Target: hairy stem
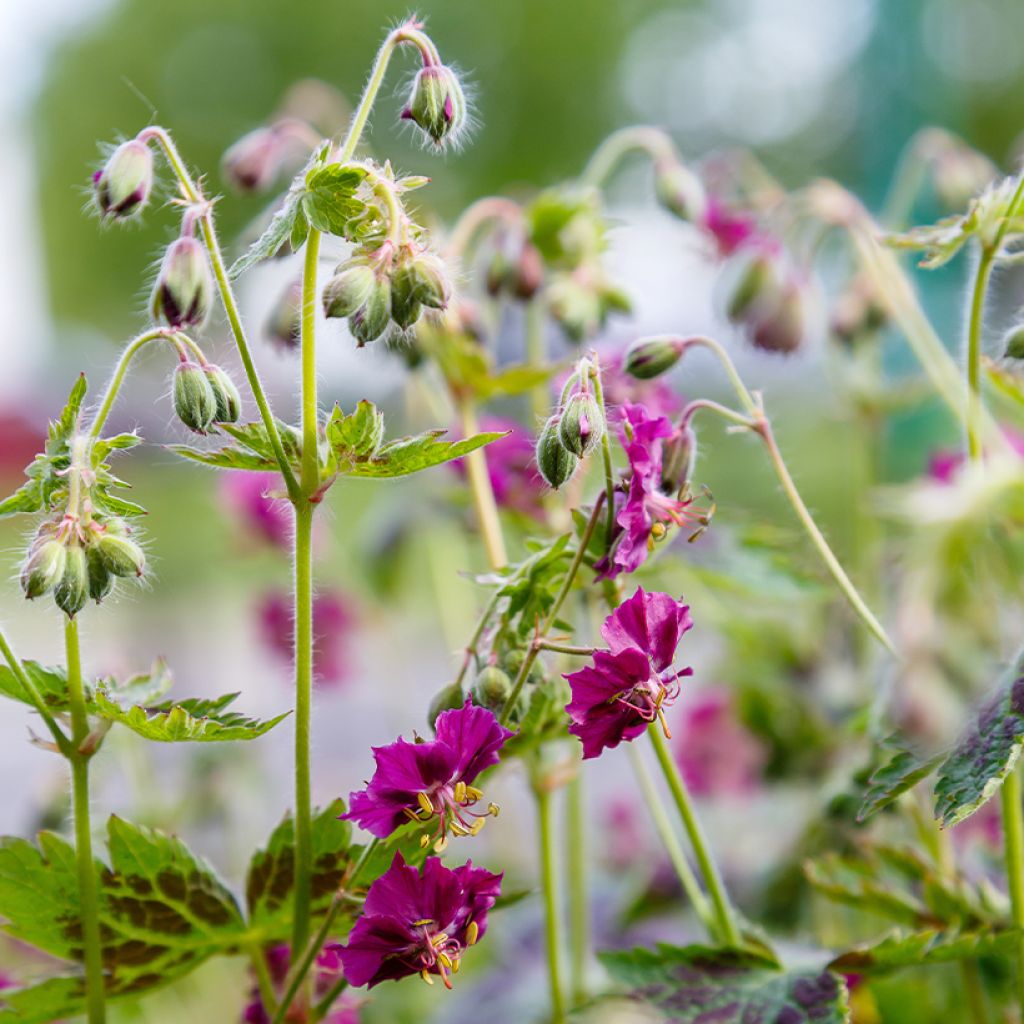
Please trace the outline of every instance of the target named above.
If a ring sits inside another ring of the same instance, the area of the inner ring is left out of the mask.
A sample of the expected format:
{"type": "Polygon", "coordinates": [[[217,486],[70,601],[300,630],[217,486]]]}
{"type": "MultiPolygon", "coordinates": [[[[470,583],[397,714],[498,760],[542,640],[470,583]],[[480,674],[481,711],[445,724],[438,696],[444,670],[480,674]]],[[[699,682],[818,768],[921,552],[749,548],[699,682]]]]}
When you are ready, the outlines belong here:
{"type": "Polygon", "coordinates": [[[601,440],[603,469],[605,481],[606,503],[605,552],[610,552],[614,541],[616,521],[614,472],[608,425],[608,420],[600,368],[595,367],[591,375],[594,388],[594,396],[600,408],[604,423],[601,440]]]}
{"type": "Polygon", "coordinates": [[[522,208],[512,200],[498,196],[491,196],[475,201],[459,216],[451,231],[445,248],[447,256],[451,259],[464,259],[476,234],[483,226],[492,221],[500,221],[510,224],[518,224],[522,219],[522,208]]]}
{"type": "Polygon", "coordinates": [[[573,1007],[582,1005],[587,998],[586,973],[589,954],[590,917],[588,895],[587,860],[588,835],[586,827],[585,794],[581,770],[568,785],[566,791],[566,830],[570,941],[570,981],[571,1003],[573,1007]]]}
{"type": "Polygon", "coordinates": [[[99,900],[96,881],[96,871],[92,849],[89,783],[89,755],[79,752],[89,733],[89,727],[81,665],[80,644],[76,619],[68,617],[65,621],[65,640],[68,692],[74,749],[71,758],[75,844],[81,913],[83,952],[86,980],[86,1003],[88,1024],[105,1024],[105,987],[99,915],[99,900]]]}
{"type": "MultiPolygon", "coordinates": [[[[507,555],[496,501],[487,466],[486,455],[483,448],[477,448],[465,457],[466,470],[479,528],[482,536],[489,564],[492,569],[502,569],[507,563],[507,555]]],[[[479,432],[476,409],[472,399],[464,398],[457,400],[463,435],[468,438],[479,432]]]]}
{"type": "Polygon", "coordinates": [[[72,758],[74,748],[68,737],[50,713],[37,687],[15,654],[2,630],[0,630],[0,653],[11,671],[27,694],[35,709],[43,719],[61,753],[68,759],[72,758]]]}
{"type": "Polygon", "coordinates": [[[1024,1014],[1024,799],[1019,770],[1015,767],[1007,776],[1001,788],[1001,806],[1004,834],[1006,873],[1011,903],[1011,915],[1014,926],[1018,930],[1016,979],[1019,1008],[1024,1014]]]}
{"type": "Polygon", "coordinates": [[[662,129],[650,126],[630,126],[615,132],[606,138],[594,152],[580,177],[580,183],[587,186],[600,187],[605,183],[622,160],[630,153],[636,151],[646,153],[654,161],[678,161],[678,155],[670,138],[662,129]]]}
{"type": "Polygon", "coordinates": [[[319,487],[318,431],[318,409],[316,363],[316,340],[315,336],[317,297],[317,271],[320,248],[321,232],[311,228],[306,244],[303,269],[301,299],[300,341],[301,351],[301,427],[302,439],[301,488],[304,499],[308,501],[319,487]]]}
{"type": "Polygon", "coordinates": [[[690,842],[712,904],[718,937],[726,945],[737,948],[741,945],[741,939],[722,880],[705,838],[681,775],[662,734],[656,725],[647,730],[657,758],[690,842]]]}
{"type": "Polygon", "coordinates": [[[552,818],[551,793],[544,785],[534,787],[538,821],[540,868],[544,900],[545,916],[546,949],[551,1007],[551,1024],[564,1024],[566,1017],[562,980],[562,940],[558,897],[559,893],[552,818]]]}
{"type": "Polygon", "coordinates": [[[981,458],[982,446],[980,434],[980,418],[982,406],[981,385],[981,342],[984,314],[985,297],[994,261],[996,250],[986,246],[981,250],[975,273],[969,319],[966,373],[967,385],[967,444],[969,458],[973,460],[981,458]]]}

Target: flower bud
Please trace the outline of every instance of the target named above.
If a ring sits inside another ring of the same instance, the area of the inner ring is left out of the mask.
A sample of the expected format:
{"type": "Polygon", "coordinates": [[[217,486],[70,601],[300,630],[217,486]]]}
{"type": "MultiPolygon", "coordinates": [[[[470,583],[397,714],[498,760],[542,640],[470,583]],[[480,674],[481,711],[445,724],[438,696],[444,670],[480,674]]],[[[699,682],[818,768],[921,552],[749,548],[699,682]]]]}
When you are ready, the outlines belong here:
{"type": "Polygon", "coordinates": [[[63,574],[66,561],[66,547],[56,539],[50,538],[34,544],[22,568],[20,578],[21,585],[26,598],[31,599],[41,596],[55,586],[63,574]]]}
{"type": "Polygon", "coordinates": [[[348,322],[350,331],[357,340],[357,345],[361,347],[379,337],[387,330],[391,317],[391,289],[389,279],[384,276],[377,276],[366,300],[349,318],[348,322]]]}
{"type": "Polygon", "coordinates": [[[559,425],[559,439],[564,447],[574,455],[581,458],[595,448],[600,442],[605,430],[604,416],[600,405],[591,393],[577,392],[568,399],[562,412],[559,425]]]}
{"type": "Polygon", "coordinates": [[[640,339],[633,342],[628,348],[623,361],[623,369],[634,378],[645,380],[653,379],[670,370],[679,360],[685,350],[686,344],[684,338],[660,336],[640,339]]]}
{"type": "Polygon", "coordinates": [[[697,456],[697,437],[691,426],[687,425],[664,442],[662,456],[661,489],[666,494],[677,493],[691,480],[697,456]]]}
{"type": "Polygon", "coordinates": [[[699,223],[703,221],[706,206],[706,198],[704,188],[699,178],[686,166],[676,160],[659,164],[655,170],[655,191],[658,202],[667,210],[682,220],[693,223],[699,223]]]}
{"type": "Polygon", "coordinates": [[[410,96],[401,117],[414,123],[436,144],[441,145],[447,140],[456,140],[467,124],[467,105],[464,92],[456,74],[448,66],[431,64],[422,68],[416,75],[410,96]]]}
{"type": "Polygon", "coordinates": [[[145,556],[141,547],[129,538],[110,533],[104,533],[97,540],[94,546],[107,570],[113,575],[119,577],[137,577],[142,575],[145,567],[145,556]]]}
{"type": "Polygon", "coordinates": [[[749,335],[751,343],[757,348],[767,351],[783,353],[790,353],[799,348],[804,335],[805,322],[803,294],[797,282],[789,282],[785,287],[777,302],[772,307],[757,315],[756,319],[750,324],[749,335]]]}
{"type": "Polygon", "coordinates": [[[249,132],[233,144],[224,152],[221,162],[221,171],[223,179],[236,190],[243,193],[263,191],[273,183],[280,169],[282,149],[279,133],[272,127],[264,126],[249,132]]]}
{"type": "MultiPolygon", "coordinates": [[[[351,316],[367,302],[376,284],[376,276],[372,268],[363,261],[354,262],[350,261],[342,265],[323,289],[322,299],[325,315],[329,318],[342,318],[351,316]]],[[[301,313],[301,302],[298,311],[301,313]]]]}
{"type": "Polygon", "coordinates": [[[481,669],[477,675],[474,684],[472,694],[475,703],[493,711],[499,711],[504,707],[512,689],[512,682],[508,674],[496,665],[488,665],[481,669]]]}
{"type": "Polygon", "coordinates": [[[560,417],[556,414],[548,420],[538,439],[536,449],[536,460],[540,474],[549,485],[556,490],[569,480],[575,472],[579,461],[577,456],[565,447],[560,438],[560,417]]]}
{"type": "Polygon", "coordinates": [[[301,309],[302,283],[300,278],[292,282],[279,298],[273,307],[264,327],[266,336],[278,347],[288,350],[294,350],[299,347],[301,339],[301,309]]]}
{"type": "Polygon", "coordinates": [[[112,590],[115,582],[115,578],[108,569],[96,545],[94,544],[86,548],[87,561],[89,597],[99,604],[112,590]]]}
{"type": "Polygon", "coordinates": [[[131,140],[120,145],[111,155],[103,168],[94,175],[94,193],[97,206],[103,216],[115,219],[125,219],[143,208],[150,194],[153,183],[153,157],[149,146],[138,140],[131,140]]]}
{"type": "Polygon", "coordinates": [[[155,319],[163,319],[173,328],[195,327],[204,323],[211,307],[213,291],[213,281],[208,261],[202,244],[194,237],[184,236],[175,240],[166,250],[151,297],[150,310],[155,319]]]}
{"type": "Polygon", "coordinates": [[[461,682],[456,681],[447,685],[435,694],[429,706],[428,715],[428,722],[432,729],[438,716],[445,711],[457,709],[463,706],[465,699],[462,688],[461,682]]]}
{"type": "Polygon", "coordinates": [[[757,307],[767,303],[773,303],[777,297],[778,279],[775,262],[770,253],[760,250],[750,256],[745,264],[741,267],[727,298],[726,305],[726,313],[729,320],[734,323],[743,319],[757,307]]]}
{"type": "Polygon", "coordinates": [[[1024,359],[1024,325],[1019,325],[1009,330],[1005,337],[1004,344],[1004,357],[1019,360],[1024,359]]]}
{"type": "Polygon", "coordinates": [[[446,308],[451,299],[452,286],[443,261],[429,251],[421,251],[405,264],[403,269],[410,275],[414,283],[413,290],[416,299],[426,307],[441,310],[446,308]]]}
{"type": "Polygon", "coordinates": [[[489,294],[493,296],[505,293],[516,299],[527,301],[533,297],[543,284],[544,274],[543,260],[537,247],[525,238],[521,230],[508,230],[498,238],[486,268],[486,287],[489,294]]]}
{"type": "Polygon", "coordinates": [[[563,277],[553,283],[548,293],[549,309],[552,316],[573,342],[579,343],[597,332],[601,325],[601,307],[599,299],[593,290],[579,283],[570,277],[563,277]]]}
{"type": "Polygon", "coordinates": [[[198,433],[206,433],[214,421],[217,410],[217,401],[209,379],[203,368],[190,360],[180,362],[175,371],[173,383],[173,398],[175,411],[179,419],[190,429],[198,433]]]}
{"type": "Polygon", "coordinates": [[[54,592],[55,602],[59,608],[72,619],[85,605],[89,596],[89,574],[85,550],[79,544],[72,544],[67,549],[64,570],[54,592]]]}
{"type": "Polygon", "coordinates": [[[421,316],[423,307],[416,297],[415,292],[416,283],[412,275],[402,265],[393,275],[391,283],[391,318],[399,328],[405,330],[413,326],[421,316]]]}
{"type": "Polygon", "coordinates": [[[241,397],[235,384],[224,370],[213,364],[207,364],[202,368],[207,377],[214,396],[216,411],[214,417],[214,422],[221,423],[234,423],[238,421],[241,409],[241,397]]]}

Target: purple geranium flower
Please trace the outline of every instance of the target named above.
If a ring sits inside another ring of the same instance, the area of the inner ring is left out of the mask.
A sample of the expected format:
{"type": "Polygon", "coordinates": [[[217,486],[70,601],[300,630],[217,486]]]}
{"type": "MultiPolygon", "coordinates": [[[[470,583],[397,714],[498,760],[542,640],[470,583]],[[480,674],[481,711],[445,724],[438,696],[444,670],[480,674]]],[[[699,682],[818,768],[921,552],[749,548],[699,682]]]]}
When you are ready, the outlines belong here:
{"type": "Polygon", "coordinates": [[[342,818],[353,820],[379,838],[385,838],[408,820],[427,822],[436,817],[439,823],[433,838],[436,852],[444,850],[449,832],[455,835],[477,834],[490,814],[497,814],[496,805],[489,804],[486,813],[478,814],[470,810],[484,795],[472,784],[483,770],[498,763],[500,749],[513,733],[501,725],[491,711],[467,701],[463,707],[446,711],[439,715],[435,724],[436,737],[433,741],[410,743],[400,737],[394,744],[373,748],[376,765],[374,776],[364,789],[350,794],[350,811],[342,818]]]}
{"type": "MultiPolygon", "coordinates": [[[[338,980],[342,970],[342,965],[337,952],[338,947],[333,944],[324,948],[317,957],[315,969],[312,973],[314,993],[317,998],[323,998],[338,980]]],[[[289,945],[279,945],[265,951],[265,958],[273,989],[278,997],[282,997],[291,964],[291,954],[289,945]]],[[[324,1020],[324,1024],[359,1024],[358,1004],[349,993],[343,993],[334,1004],[329,1014],[324,1020]]],[[[271,1016],[264,1005],[258,986],[254,984],[250,994],[250,1000],[243,1010],[242,1024],[271,1024],[271,1016]]]]}
{"type": "Polygon", "coordinates": [[[572,700],[565,708],[573,722],[568,730],[582,741],[585,759],[598,756],[603,750],[640,736],[656,717],[669,736],[664,717],[664,708],[672,704],[679,693],[679,677],[692,675],[692,669],[671,670],[676,651],[683,634],[693,626],[688,607],[665,593],[647,593],[638,587],[637,592],[606,619],[601,632],[609,649],[594,652],[591,665],[565,676],[571,686],[572,700]]]}
{"type": "Polygon", "coordinates": [[[756,219],[749,213],[731,209],[714,196],[709,196],[701,225],[714,241],[719,255],[723,257],[729,255],[742,246],[757,238],[758,232],[756,219]]]}
{"type": "Polygon", "coordinates": [[[652,416],[643,405],[628,404],[624,406],[620,439],[630,464],[631,473],[628,492],[624,501],[617,502],[616,535],[610,554],[596,563],[600,578],[614,578],[622,572],[632,573],[644,562],[655,541],[667,534],[666,523],[682,526],[690,522],[700,522],[703,515],[689,510],[693,501],[676,499],[662,491],[663,448],[666,441],[675,440],[679,435],[679,429],[665,416],[652,416]]]}
{"type": "Polygon", "coordinates": [[[502,876],[473,866],[471,861],[453,871],[443,865],[438,857],[428,857],[421,872],[406,863],[398,852],[390,868],[369,887],[362,914],[351,931],[348,943],[339,950],[346,978],[353,987],[372,986],[416,974],[432,984],[431,975],[439,975],[447,988],[451,988],[451,974],[457,972],[463,952],[478,941],[486,931],[488,910],[493,907],[500,892],[502,876]]]}
{"type": "Polygon", "coordinates": [[[249,532],[274,546],[286,551],[290,550],[293,533],[293,516],[287,501],[274,495],[283,495],[283,481],[279,475],[271,472],[233,471],[224,475],[221,490],[221,495],[228,512],[240,522],[249,532]]]}
{"type": "Polygon", "coordinates": [[[686,784],[692,793],[699,796],[711,796],[725,794],[745,794],[755,789],[760,783],[767,753],[763,745],[737,718],[730,694],[724,691],[714,690],[699,694],[695,700],[688,702],[681,729],[677,729],[674,753],[686,784]]]}

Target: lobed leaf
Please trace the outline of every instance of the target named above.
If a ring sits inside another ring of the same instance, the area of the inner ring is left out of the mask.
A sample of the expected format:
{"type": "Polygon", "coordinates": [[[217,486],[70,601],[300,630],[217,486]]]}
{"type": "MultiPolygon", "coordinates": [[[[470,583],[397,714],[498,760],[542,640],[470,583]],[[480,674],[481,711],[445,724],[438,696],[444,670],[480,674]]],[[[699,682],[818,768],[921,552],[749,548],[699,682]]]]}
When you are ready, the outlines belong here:
{"type": "Polygon", "coordinates": [[[252,267],[274,256],[291,238],[295,221],[300,211],[301,192],[293,185],[291,190],[287,193],[281,206],[273,215],[268,225],[242,256],[233,263],[229,270],[229,277],[235,279],[252,267]]]}
{"type": "Polygon", "coordinates": [[[887,763],[876,769],[871,776],[856,820],[861,822],[893,803],[901,795],[933,772],[944,758],[944,752],[926,759],[909,750],[901,749],[896,752],[887,763]]]}
{"type": "Polygon", "coordinates": [[[902,968],[964,960],[974,960],[985,955],[1007,955],[1018,946],[1018,933],[1011,929],[982,928],[960,932],[929,930],[909,934],[894,932],[878,942],[857,946],[837,955],[828,965],[830,969],[845,973],[868,974],[885,974],[902,968]]]}
{"type": "MultiPolygon", "coordinates": [[[[47,708],[53,711],[65,711],[69,708],[66,673],[62,667],[48,667],[31,660],[20,663],[23,669],[35,686],[47,708]]],[[[7,665],[0,665],[0,694],[27,705],[34,706],[32,701],[17,677],[7,665]]]]}
{"type": "Polygon", "coordinates": [[[383,445],[374,456],[363,460],[350,461],[348,465],[339,464],[339,473],[353,477],[382,479],[399,477],[461,458],[472,452],[505,436],[506,432],[483,432],[458,441],[448,442],[438,440],[446,431],[434,430],[419,435],[389,442],[383,445]]]}
{"type": "Polygon", "coordinates": [[[367,172],[365,168],[352,164],[331,164],[309,172],[306,178],[306,189],[302,198],[302,209],[312,225],[320,231],[340,237],[347,237],[349,222],[364,212],[366,204],[356,197],[356,191],[365,179],[367,172]]]}

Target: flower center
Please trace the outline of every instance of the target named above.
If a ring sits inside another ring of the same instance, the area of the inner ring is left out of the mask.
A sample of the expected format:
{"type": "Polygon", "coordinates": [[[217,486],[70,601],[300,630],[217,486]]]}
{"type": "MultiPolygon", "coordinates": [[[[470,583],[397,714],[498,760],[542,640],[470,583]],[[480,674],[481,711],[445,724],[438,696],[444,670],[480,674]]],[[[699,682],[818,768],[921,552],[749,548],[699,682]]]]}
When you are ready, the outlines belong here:
{"type": "Polygon", "coordinates": [[[629,709],[645,721],[651,722],[658,718],[667,740],[672,738],[664,713],[664,708],[671,705],[679,695],[680,687],[677,673],[666,673],[665,676],[652,675],[649,679],[615,695],[609,700],[620,704],[629,709]]]}
{"type": "Polygon", "coordinates": [[[482,791],[461,781],[454,783],[440,784],[429,791],[417,793],[418,811],[406,807],[405,814],[412,821],[427,822],[436,817],[438,821],[437,829],[433,833],[425,832],[419,837],[422,848],[432,844],[434,852],[441,853],[447,847],[449,834],[457,836],[476,835],[482,830],[489,816],[497,817],[501,808],[489,801],[486,811],[481,813],[471,810],[484,796],[482,791]]]}
{"type": "Polygon", "coordinates": [[[479,934],[479,930],[475,922],[470,922],[465,929],[465,947],[458,941],[439,928],[437,922],[431,919],[420,919],[412,922],[411,927],[422,935],[421,942],[410,950],[410,954],[421,977],[427,984],[433,985],[432,973],[438,973],[447,989],[452,989],[451,976],[458,973],[464,948],[474,944],[479,934]]]}

